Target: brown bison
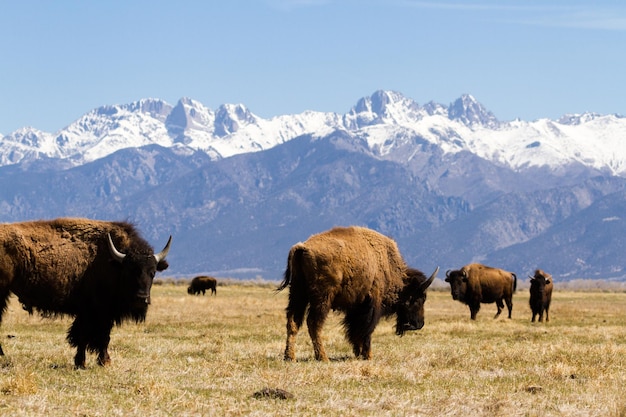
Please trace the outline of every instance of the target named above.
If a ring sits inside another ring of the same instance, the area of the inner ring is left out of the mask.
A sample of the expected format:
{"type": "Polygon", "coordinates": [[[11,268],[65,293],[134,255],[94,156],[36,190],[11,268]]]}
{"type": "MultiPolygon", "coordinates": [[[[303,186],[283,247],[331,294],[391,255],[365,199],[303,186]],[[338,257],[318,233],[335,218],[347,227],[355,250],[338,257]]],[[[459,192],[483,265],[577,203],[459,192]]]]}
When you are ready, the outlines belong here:
{"type": "Polygon", "coordinates": [[[198,295],[201,292],[205,296],[206,290],[210,289],[212,295],[216,295],[216,291],[217,281],[215,278],[207,276],[198,276],[193,278],[187,290],[188,294],[198,295]]]}
{"type": "Polygon", "coordinates": [[[426,298],[426,290],[435,278],[438,269],[427,279],[422,272],[407,267],[394,241],[372,230],[360,227],[337,228],[312,236],[305,242],[294,245],[289,252],[284,279],[277,291],[290,287],[288,305],[286,309],[287,336],[284,360],[295,360],[295,340],[308,308],[307,325],[316,360],[328,360],[322,341],[321,331],[330,309],[345,312],[343,323],[346,336],[352,346],[355,357],[371,359],[371,336],[381,317],[396,315],[396,334],[402,336],[406,331],[422,329],[424,322],[424,305],[426,298]]]}
{"type": "Polygon", "coordinates": [[[67,333],[67,342],[78,350],[73,360],[76,368],[85,368],[86,350],[98,354],[97,363],[103,366],[111,362],[108,349],[112,327],[130,319],[139,322],[145,320],[150,298],[150,292],[155,273],[166,269],[169,265],[165,259],[170,247],[171,235],[163,251],[155,255],[152,248],[140,235],[133,225],[123,222],[112,222],[70,218],[64,218],[55,220],[0,224],[0,322],[11,292],[15,294],[25,309],[31,313],[35,309],[45,316],[70,315],[75,318],[67,333]]]}
{"type": "Polygon", "coordinates": [[[551,297],[553,288],[553,280],[551,275],[539,269],[535,271],[534,277],[529,277],[531,281],[529,302],[532,313],[532,322],[535,322],[537,314],[539,318],[539,322],[543,322],[543,315],[545,311],[546,321],[547,323],[549,320],[549,309],[551,301],[551,297]]]}
{"type": "Polygon", "coordinates": [[[512,296],[516,289],[517,281],[516,274],[499,269],[490,267],[480,264],[475,263],[464,266],[459,270],[447,271],[445,281],[450,283],[452,298],[468,305],[471,313],[471,319],[475,321],[481,303],[496,303],[497,307],[497,312],[494,319],[500,316],[506,302],[508,310],[508,318],[511,318],[512,310],[512,296]]]}

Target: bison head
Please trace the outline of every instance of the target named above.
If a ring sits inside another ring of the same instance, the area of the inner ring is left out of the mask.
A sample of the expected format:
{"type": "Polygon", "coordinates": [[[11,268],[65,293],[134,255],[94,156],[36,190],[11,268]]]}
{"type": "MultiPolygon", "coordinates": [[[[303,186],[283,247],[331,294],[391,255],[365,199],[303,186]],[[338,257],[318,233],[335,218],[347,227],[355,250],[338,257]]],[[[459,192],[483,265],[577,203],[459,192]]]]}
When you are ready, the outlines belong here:
{"type": "Polygon", "coordinates": [[[541,292],[544,290],[546,285],[551,283],[552,279],[551,275],[541,270],[537,269],[535,272],[534,276],[529,276],[531,284],[531,291],[535,290],[541,292]]]}
{"type": "Polygon", "coordinates": [[[453,300],[457,300],[462,301],[464,300],[467,288],[468,278],[467,273],[465,269],[459,270],[447,270],[446,275],[445,281],[449,283],[451,288],[451,293],[453,300]]]}
{"type": "Polygon", "coordinates": [[[397,306],[397,311],[396,334],[402,336],[405,331],[418,330],[424,326],[424,304],[426,300],[426,291],[433,281],[439,269],[438,267],[428,279],[421,271],[409,267],[402,291],[400,293],[397,306]]]}
{"type": "Polygon", "coordinates": [[[125,287],[129,287],[125,294],[133,298],[131,302],[137,308],[139,319],[142,315],[141,310],[144,316],[150,301],[150,292],[154,277],[157,271],[165,270],[169,265],[165,259],[169,251],[172,237],[170,236],[166,245],[162,251],[157,254],[136,253],[132,251],[125,253],[120,252],[115,246],[109,233],[108,238],[109,250],[114,260],[121,264],[121,281],[125,287]]]}

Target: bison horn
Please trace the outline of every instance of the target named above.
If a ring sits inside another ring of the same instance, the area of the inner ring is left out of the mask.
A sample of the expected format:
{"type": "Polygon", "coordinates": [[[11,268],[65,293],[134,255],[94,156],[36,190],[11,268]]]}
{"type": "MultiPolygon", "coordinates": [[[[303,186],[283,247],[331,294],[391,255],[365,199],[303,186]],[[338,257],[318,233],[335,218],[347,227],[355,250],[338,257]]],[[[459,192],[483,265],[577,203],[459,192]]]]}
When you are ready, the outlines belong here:
{"type": "Polygon", "coordinates": [[[121,263],[124,259],[126,255],[118,251],[113,243],[112,239],[111,238],[110,233],[107,233],[109,249],[111,254],[115,260],[121,263]]]}
{"type": "Polygon", "coordinates": [[[172,237],[171,234],[166,245],[162,251],[157,254],[154,255],[155,259],[156,259],[157,263],[163,260],[167,255],[170,249],[171,239],[172,241],[172,237]]]}
{"type": "Polygon", "coordinates": [[[422,289],[424,290],[428,288],[432,283],[433,282],[435,277],[439,270],[439,267],[437,267],[430,277],[429,278],[429,279],[422,284],[422,289]]]}
{"type": "Polygon", "coordinates": [[[448,279],[451,271],[449,268],[446,272],[446,274],[445,274],[448,279]]]}

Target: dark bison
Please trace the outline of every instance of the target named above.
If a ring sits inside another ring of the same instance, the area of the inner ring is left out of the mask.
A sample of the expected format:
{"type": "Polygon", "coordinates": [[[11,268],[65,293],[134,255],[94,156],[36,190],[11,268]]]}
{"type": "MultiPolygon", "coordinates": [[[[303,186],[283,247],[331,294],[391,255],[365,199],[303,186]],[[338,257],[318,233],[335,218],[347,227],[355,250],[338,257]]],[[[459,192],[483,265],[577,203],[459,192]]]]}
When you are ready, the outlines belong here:
{"type": "Polygon", "coordinates": [[[529,277],[531,281],[530,292],[530,298],[529,302],[532,313],[532,322],[535,322],[537,314],[539,318],[539,322],[543,322],[543,315],[545,311],[546,321],[547,323],[549,320],[549,309],[551,301],[551,297],[553,288],[553,280],[551,275],[539,269],[535,271],[534,277],[529,277]]]}
{"type": "Polygon", "coordinates": [[[215,278],[207,276],[198,276],[193,278],[187,290],[188,294],[198,295],[201,292],[205,296],[206,290],[210,289],[212,295],[216,295],[216,291],[217,281],[215,278]]]}
{"type": "Polygon", "coordinates": [[[500,316],[506,302],[508,310],[508,318],[511,318],[512,310],[512,296],[516,289],[517,282],[517,278],[515,274],[510,272],[475,263],[464,266],[459,270],[447,271],[445,281],[450,283],[452,298],[468,305],[471,313],[471,319],[475,321],[481,303],[496,303],[497,307],[497,312],[494,319],[500,316]]]}
{"type": "Polygon", "coordinates": [[[166,269],[169,265],[165,259],[170,247],[171,235],[163,251],[155,255],[152,248],[140,235],[133,225],[123,222],[112,222],[70,218],[64,218],[48,221],[38,221],[7,224],[0,224],[0,322],[11,292],[15,294],[25,309],[31,313],[35,309],[45,316],[69,315],[75,318],[67,334],[67,342],[77,349],[74,361],[76,368],[85,368],[86,350],[98,354],[97,363],[103,366],[110,362],[108,348],[112,327],[130,319],[139,322],[145,320],[150,298],[150,292],[155,273],[166,269]]]}
{"type": "Polygon", "coordinates": [[[312,236],[305,242],[294,245],[289,252],[284,279],[277,291],[290,287],[288,305],[286,309],[287,336],[284,360],[295,360],[295,340],[308,308],[307,325],[316,360],[328,361],[320,332],[331,309],[345,312],[343,323],[346,337],[352,345],[355,356],[365,359],[371,359],[371,336],[381,317],[396,315],[396,334],[402,336],[406,331],[421,329],[424,324],[424,305],[426,298],[426,290],[435,278],[438,268],[428,279],[422,272],[407,267],[394,241],[372,230],[360,227],[337,228],[312,236]]]}

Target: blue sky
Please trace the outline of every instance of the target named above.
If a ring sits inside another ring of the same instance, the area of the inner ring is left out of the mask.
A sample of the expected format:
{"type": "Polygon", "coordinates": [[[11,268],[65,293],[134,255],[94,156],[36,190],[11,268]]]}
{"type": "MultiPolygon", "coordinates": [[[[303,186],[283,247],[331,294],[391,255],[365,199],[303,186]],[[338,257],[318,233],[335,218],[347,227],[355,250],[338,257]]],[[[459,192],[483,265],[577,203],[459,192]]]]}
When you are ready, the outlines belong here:
{"type": "Polygon", "coordinates": [[[622,1],[536,0],[419,1],[403,0],[255,0],[204,1],[118,0],[96,1],[0,0],[0,133],[7,134],[25,125],[49,132],[58,131],[92,109],[103,105],[128,103],[144,98],[161,98],[174,105],[181,97],[190,97],[213,109],[224,103],[243,103],[254,113],[265,118],[311,110],[345,113],[361,98],[381,89],[398,91],[421,104],[431,101],[447,104],[469,92],[501,120],[557,118],[566,113],[596,112],[626,114],[626,3],[622,1]]]}

